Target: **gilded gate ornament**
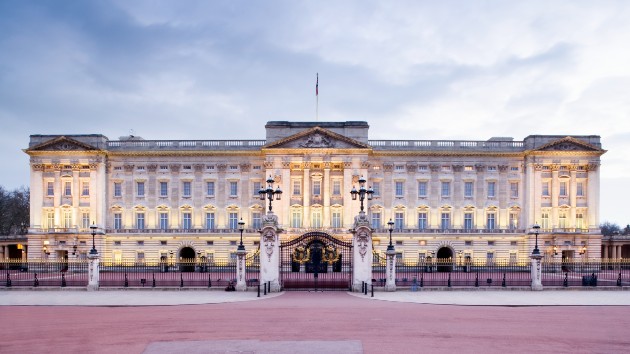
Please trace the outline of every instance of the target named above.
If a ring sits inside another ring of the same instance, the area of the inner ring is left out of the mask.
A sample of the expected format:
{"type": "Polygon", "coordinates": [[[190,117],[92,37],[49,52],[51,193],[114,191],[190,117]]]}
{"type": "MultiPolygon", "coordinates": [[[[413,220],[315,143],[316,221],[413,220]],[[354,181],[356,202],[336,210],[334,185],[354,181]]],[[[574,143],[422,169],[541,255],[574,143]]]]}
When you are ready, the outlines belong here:
{"type": "Polygon", "coordinates": [[[322,261],[327,263],[331,265],[339,260],[340,256],[339,252],[337,250],[334,246],[333,244],[328,244],[322,251],[322,261]]]}
{"type": "Polygon", "coordinates": [[[292,259],[293,261],[298,263],[303,264],[309,261],[310,261],[310,249],[306,248],[303,244],[295,248],[292,255],[292,259]]]}

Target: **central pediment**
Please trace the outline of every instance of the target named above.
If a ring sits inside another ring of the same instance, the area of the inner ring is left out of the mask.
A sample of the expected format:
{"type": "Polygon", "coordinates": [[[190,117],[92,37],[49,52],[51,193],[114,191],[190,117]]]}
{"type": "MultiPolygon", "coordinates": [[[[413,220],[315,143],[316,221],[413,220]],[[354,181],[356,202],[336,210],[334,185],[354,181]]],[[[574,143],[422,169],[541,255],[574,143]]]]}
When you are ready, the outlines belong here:
{"type": "Polygon", "coordinates": [[[320,148],[325,149],[370,149],[371,146],[353,139],[320,127],[314,127],[268,144],[262,147],[269,149],[269,148],[300,149],[316,149],[320,148]]]}

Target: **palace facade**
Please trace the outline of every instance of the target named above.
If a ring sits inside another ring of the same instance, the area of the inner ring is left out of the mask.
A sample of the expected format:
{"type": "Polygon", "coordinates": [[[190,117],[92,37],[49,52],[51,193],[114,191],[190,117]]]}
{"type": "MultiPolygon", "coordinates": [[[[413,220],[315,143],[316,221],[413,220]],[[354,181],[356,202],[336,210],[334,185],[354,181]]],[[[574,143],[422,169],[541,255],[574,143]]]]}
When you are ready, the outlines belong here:
{"type": "Polygon", "coordinates": [[[547,258],[599,258],[603,252],[599,226],[599,166],[603,151],[599,136],[565,136],[531,135],[519,141],[507,137],[475,141],[431,140],[370,140],[368,122],[295,122],[273,121],[266,123],[266,138],[257,140],[148,140],[132,136],[113,141],[102,135],[32,135],[26,152],[30,157],[31,221],[28,240],[28,260],[84,258],[92,246],[91,224],[100,226],[94,244],[105,260],[157,261],[168,257],[222,259],[234,257],[239,238],[238,221],[245,221],[244,242],[248,252],[259,247],[261,221],[268,204],[259,198],[259,189],[267,187],[267,178],[273,179],[273,189],[282,189],[282,198],[273,202],[273,210],[283,231],[280,235],[284,241],[317,229],[343,241],[352,239],[350,230],[362,204],[352,198],[350,192],[362,176],[375,193],[363,205],[374,230],[373,241],[375,251],[384,252],[389,242],[388,221],[394,221],[393,239],[399,260],[416,261],[425,257],[526,261],[535,245],[531,225],[540,224],[539,247],[547,258]]]}

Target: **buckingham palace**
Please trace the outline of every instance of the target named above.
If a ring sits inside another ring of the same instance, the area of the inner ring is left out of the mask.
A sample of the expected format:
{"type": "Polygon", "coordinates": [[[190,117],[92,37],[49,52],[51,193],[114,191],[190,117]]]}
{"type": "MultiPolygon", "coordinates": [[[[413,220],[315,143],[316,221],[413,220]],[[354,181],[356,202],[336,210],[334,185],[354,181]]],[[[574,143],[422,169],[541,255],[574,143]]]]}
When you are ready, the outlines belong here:
{"type": "Polygon", "coordinates": [[[30,157],[30,222],[27,260],[85,258],[92,245],[91,224],[100,226],[94,242],[101,256],[114,262],[123,260],[152,261],[169,257],[186,258],[233,259],[240,236],[239,222],[244,223],[243,242],[251,250],[259,247],[261,222],[267,209],[259,191],[270,188],[282,197],[272,204],[285,241],[315,230],[342,241],[350,240],[353,221],[363,207],[373,230],[373,252],[384,252],[389,241],[388,222],[393,222],[393,239],[398,260],[416,260],[428,257],[526,261],[535,245],[530,226],[540,225],[540,250],[546,259],[601,258],[603,250],[599,226],[600,157],[603,153],[599,136],[531,135],[519,140],[509,137],[485,137],[481,140],[370,140],[367,121],[328,122],[303,122],[269,121],[265,126],[266,137],[255,140],[150,140],[132,135],[113,140],[99,134],[71,135],[32,135],[26,152],[30,157]],[[350,193],[362,186],[371,192],[363,205],[350,193]]]}

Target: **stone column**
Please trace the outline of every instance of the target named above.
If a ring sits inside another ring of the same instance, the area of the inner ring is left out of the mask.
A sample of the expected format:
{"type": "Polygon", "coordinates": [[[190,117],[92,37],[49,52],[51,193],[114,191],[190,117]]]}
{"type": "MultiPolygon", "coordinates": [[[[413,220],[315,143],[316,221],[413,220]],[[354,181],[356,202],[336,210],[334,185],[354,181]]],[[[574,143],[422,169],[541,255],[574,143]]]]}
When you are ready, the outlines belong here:
{"type": "Polygon", "coordinates": [[[603,248],[603,259],[607,259],[609,258],[608,251],[608,245],[604,245],[603,248]]]}
{"type": "Polygon", "coordinates": [[[351,231],[353,234],[353,272],[352,291],[361,291],[363,281],[371,285],[372,277],[372,265],[373,257],[372,230],[369,225],[367,216],[364,212],[355,217],[354,227],[351,231]]]}
{"type": "Polygon", "coordinates": [[[100,256],[97,252],[96,254],[88,254],[88,259],[89,263],[88,268],[88,280],[87,291],[95,291],[99,290],[99,279],[100,275],[99,270],[100,256]]]}
{"type": "Polygon", "coordinates": [[[260,244],[261,248],[260,261],[260,278],[261,284],[270,282],[270,287],[269,291],[279,292],[281,288],[280,281],[280,269],[281,265],[280,250],[280,242],[279,235],[282,231],[278,226],[278,217],[271,212],[269,212],[262,218],[263,226],[260,231],[261,235],[260,244]]]}
{"type": "Polygon", "coordinates": [[[543,290],[542,279],[542,273],[541,264],[542,254],[533,254],[530,256],[531,260],[531,290],[538,291],[543,290]]]}
{"type": "Polygon", "coordinates": [[[237,276],[236,291],[247,291],[246,276],[246,266],[245,262],[246,250],[242,249],[243,250],[237,250],[237,276]]]}
{"type": "Polygon", "coordinates": [[[386,265],[386,278],[385,291],[391,292],[396,291],[396,286],[395,282],[396,276],[396,251],[393,249],[386,251],[386,256],[387,260],[386,265]]]}

